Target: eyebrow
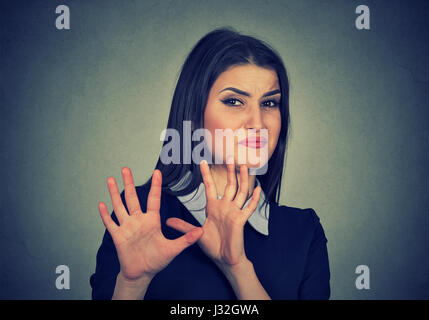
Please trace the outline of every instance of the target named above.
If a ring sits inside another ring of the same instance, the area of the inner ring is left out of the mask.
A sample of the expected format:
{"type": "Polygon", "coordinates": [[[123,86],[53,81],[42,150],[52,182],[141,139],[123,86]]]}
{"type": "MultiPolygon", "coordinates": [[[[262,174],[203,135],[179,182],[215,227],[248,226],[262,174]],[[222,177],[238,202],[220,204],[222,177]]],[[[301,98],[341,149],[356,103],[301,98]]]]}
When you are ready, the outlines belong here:
{"type": "MultiPolygon", "coordinates": [[[[238,94],[246,96],[251,97],[251,94],[250,94],[246,92],[233,87],[228,87],[223,89],[218,93],[220,93],[224,91],[229,90],[234,92],[238,94]]],[[[265,97],[273,95],[282,92],[278,89],[277,89],[265,93],[262,97],[265,97]]]]}

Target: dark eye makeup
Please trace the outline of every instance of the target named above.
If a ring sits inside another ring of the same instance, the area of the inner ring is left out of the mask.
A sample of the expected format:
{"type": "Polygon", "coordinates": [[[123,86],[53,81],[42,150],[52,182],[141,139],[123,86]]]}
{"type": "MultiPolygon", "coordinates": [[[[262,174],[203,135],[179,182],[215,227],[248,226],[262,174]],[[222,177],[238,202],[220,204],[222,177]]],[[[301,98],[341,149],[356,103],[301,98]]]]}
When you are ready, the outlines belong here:
{"type": "MultiPolygon", "coordinates": [[[[228,106],[235,107],[237,107],[241,105],[239,104],[243,105],[243,102],[240,100],[236,98],[225,98],[227,99],[222,99],[221,102],[228,106]]],[[[278,107],[280,103],[279,100],[275,99],[268,99],[261,102],[261,104],[262,107],[270,108],[274,108],[278,107]]]]}

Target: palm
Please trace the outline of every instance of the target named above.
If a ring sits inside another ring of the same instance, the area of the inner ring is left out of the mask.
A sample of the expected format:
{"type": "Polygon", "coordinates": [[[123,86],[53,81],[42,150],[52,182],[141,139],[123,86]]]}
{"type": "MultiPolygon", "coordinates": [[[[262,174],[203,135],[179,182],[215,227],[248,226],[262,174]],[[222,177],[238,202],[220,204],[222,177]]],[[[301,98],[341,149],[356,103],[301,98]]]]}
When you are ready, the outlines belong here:
{"type": "Polygon", "coordinates": [[[201,236],[202,230],[194,229],[178,239],[172,240],[166,239],[162,233],[161,229],[159,212],[160,208],[161,187],[162,179],[161,174],[157,169],[153,176],[151,188],[148,197],[147,213],[142,213],[133,182],[131,173],[129,169],[123,169],[123,173],[125,192],[125,196],[129,214],[123,204],[115,181],[112,177],[108,179],[108,185],[115,213],[118,219],[120,226],[115,223],[108,214],[107,206],[101,201],[99,205],[100,214],[105,225],[111,235],[117,251],[122,273],[127,279],[134,280],[146,275],[152,276],[167,266],[175,256],[188,246],[193,243],[201,236]]]}
{"type": "MultiPolygon", "coordinates": [[[[243,230],[244,224],[255,209],[259,200],[260,192],[260,187],[256,188],[251,201],[246,208],[241,209],[247,199],[248,187],[247,167],[242,166],[240,176],[240,187],[237,194],[234,173],[234,165],[228,165],[228,182],[222,199],[217,199],[217,192],[207,164],[202,164],[201,169],[206,191],[206,196],[207,200],[206,211],[207,218],[202,228],[204,232],[198,242],[199,245],[205,253],[217,263],[221,265],[234,265],[246,258],[244,249],[243,230]]],[[[176,218],[171,218],[166,221],[168,225],[182,232],[187,232],[195,226],[176,218]]]]}
{"type": "Polygon", "coordinates": [[[173,257],[166,242],[168,242],[161,232],[156,214],[139,215],[132,216],[119,228],[117,233],[112,236],[114,240],[120,262],[124,275],[130,278],[137,278],[144,272],[151,274],[155,274],[158,270],[162,269],[170,262],[173,257]]]}
{"type": "MultiPolygon", "coordinates": [[[[202,227],[204,231],[203,235],[199,241],[199,244],[206,254],[212,258],[223,263],[232,265],[238,263],[244,254],[243,241],[243,230],[239,225],[233,226],[234,221],[229,221],[226,219],[219,219],[218,217],[209,215],[202,227]]],[[[237,209],[225,207],[225,211],[231,213],[237,209]]]]}

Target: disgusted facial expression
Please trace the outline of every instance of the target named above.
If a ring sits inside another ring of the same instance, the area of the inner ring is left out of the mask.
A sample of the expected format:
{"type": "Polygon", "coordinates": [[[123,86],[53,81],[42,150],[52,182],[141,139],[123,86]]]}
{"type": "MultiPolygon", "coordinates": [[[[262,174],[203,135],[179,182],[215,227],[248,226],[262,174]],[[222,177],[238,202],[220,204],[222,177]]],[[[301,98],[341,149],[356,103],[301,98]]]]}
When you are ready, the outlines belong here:
{"type": "Polygon", "coordinates": [[[246,164],[249,168],[262,166],[272,155],[276,147],[281,127],[281,120],[280,105],[281,93],[276,71],[251,64],[234,65],[219,75],[210,90],[204,114],[204,126],[211,134],[211,140],[208,144],[210,150],[215,158],[225,163],[228,155],[233,155],[235,163],[246,164]],[[226,136],[216,136],[216,129],[222,129],[223,133],[229,129],[234,133],[233,142],[228,143],[226,136]],[[217,148],[220,144],[224,151],[220,155],[217,148]]]}

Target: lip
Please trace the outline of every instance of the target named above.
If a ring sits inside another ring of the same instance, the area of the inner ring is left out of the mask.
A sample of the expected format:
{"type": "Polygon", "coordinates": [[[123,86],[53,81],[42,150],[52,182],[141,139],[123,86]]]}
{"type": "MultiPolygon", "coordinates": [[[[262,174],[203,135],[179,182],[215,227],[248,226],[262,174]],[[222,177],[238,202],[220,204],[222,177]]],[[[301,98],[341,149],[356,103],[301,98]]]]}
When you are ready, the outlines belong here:
{"type": "Polygon", "coordinates": [[[263,148],[267,143],[267,139],[263,137],[259,136],[251,136],[253,137],[248,137],[244,139],[239,142],[240,145],[243,145],[249,148],[263,148]]]}

